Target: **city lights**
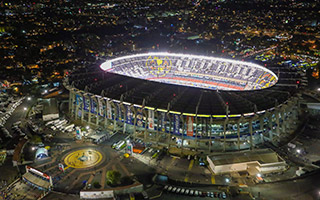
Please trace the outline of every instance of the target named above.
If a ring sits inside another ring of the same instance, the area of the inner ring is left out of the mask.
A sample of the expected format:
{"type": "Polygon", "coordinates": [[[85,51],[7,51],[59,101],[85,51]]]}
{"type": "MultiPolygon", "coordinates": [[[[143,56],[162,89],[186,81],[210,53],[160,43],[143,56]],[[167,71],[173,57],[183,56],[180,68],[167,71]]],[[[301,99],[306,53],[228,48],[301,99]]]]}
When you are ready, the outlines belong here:
{"type": "Polygon", "coordinates": [[[211,199],[320,199],[320,144],[319,140],[320,120],[320,0],[192,0],[146,1],[134,0],[124,1],[76,0],[48,1],[16,1],[4,0],[0,5],[0,15],[3,19],[0,28],[0,199],[12,200],[55,199],[211,199]]]}

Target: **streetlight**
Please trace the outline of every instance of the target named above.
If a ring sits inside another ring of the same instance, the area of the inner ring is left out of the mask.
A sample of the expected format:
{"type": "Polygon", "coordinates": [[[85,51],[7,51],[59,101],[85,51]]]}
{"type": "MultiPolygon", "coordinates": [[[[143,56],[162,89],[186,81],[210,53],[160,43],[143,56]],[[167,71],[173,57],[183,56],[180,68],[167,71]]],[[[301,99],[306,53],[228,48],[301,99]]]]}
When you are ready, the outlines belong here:
{"type": "Polygon", "coordinates": [[[301,151],[302,150],[298,149],[296,150],[299,155],[301,152],[301,151]]]}
{"type": "Polygon", "coordinates": [[[28,97],[27,100],[30,101],[31,99],[31,97],[28,97]]]}
{"type": "Polygon", "coordinates": [[[320,88],[318,88],[317,91],[320,91],[320,88]]]}
{"type": "Polygon", "coordinates": [[[23,108],[25,112],[27,109],[25,106],[24,108],[23,108]]]}

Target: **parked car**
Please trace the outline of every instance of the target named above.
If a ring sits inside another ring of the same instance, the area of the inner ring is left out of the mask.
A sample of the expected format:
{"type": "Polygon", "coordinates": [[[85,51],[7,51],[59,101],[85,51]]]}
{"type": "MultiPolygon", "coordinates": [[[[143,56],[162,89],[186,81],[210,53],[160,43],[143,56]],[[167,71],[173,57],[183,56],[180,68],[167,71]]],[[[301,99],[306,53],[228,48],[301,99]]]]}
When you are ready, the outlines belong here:
{"type": "Polygon", "coordinates": [[[148,195],[144,190],[142,193],[144,199],[149,199],[148,195]]]}
{"type": "Polygon", "coordinates": [[[221,193],[222,199],[226,199],[227,197],[225,192],[223,192],[221,193]]]}
{"type": "Polygon", "coordinates": [[[177,187],[174,187],[172,190],[172,192],[175,192],[177,189],[177,187]]]}
{"type": "Polygon", "coordinates": [[[180,192],[180,194],[184,194],[185,193],[185,189],[183,187],[180,192]]]}

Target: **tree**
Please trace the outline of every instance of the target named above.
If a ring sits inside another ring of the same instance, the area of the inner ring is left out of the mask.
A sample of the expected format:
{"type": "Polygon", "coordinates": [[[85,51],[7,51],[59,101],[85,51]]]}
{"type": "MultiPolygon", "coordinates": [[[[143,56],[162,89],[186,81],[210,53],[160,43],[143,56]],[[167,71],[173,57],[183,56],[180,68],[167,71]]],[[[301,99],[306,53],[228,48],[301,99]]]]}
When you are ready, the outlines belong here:
{"type": "Polygon", "coordinates": [[[110,170],[109,172],[108,170],[106,174],[107,184],[111,185],[115,185],[119,183],[121,177],[121,173],[115,170],[110,170]]]}
{"type": "Polygon", "coordinates": [[[94,188],[98,188],[97,189],[101,187],[100,183],[98,182],[94,182],[93,184],[94,188]]]}
{"type": "Polygon", "coordinates": [[[34,144],[37,144],[42,143],[42,140],[40,136],[34,135],[30,138],[30,142],[34,144]]]}
{"type": "Polygon", "coordinates": [[[120,181],[122,185],[130,185],[134,183],[134,182],[130,177],[126,176],[125,176],[123,177],[122,177],[120,181]]]}

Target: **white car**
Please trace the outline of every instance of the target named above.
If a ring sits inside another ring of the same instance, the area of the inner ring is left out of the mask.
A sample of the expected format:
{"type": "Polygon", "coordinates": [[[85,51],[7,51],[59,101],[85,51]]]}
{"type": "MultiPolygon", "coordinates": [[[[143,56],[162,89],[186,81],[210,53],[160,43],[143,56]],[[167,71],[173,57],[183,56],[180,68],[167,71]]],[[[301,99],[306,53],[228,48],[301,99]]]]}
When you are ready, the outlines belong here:
{"type": "Polygon", "coordinates": [[[172,190],[173,194],[177,189],[177,187],[174,187],[172,190]]]}

